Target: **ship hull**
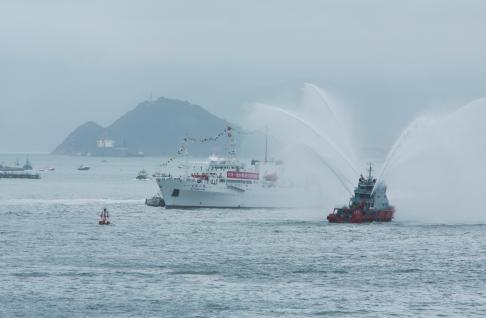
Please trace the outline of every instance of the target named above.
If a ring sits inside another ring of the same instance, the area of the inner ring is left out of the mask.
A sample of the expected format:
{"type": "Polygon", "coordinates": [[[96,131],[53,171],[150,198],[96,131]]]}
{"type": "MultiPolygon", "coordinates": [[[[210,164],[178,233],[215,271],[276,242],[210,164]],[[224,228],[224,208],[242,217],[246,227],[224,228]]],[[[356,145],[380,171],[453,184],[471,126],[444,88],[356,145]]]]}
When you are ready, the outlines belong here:
{"type": "Polygon", "coordinates": [[[294,188],[271,187],[238,185],[234,186],[222,185],[212,185],[205,183],[187,182],[180,179],[164,179],[158,178],[157,183],[161,192],[167,208],[238,208],[242,209],[265,208],[292,208],[308,206],[309,201],[299,199],[303,194],[298,189],[294,188]]]}
{"type": "Polygon", "coordinates": [[[0,173],[0,178],[19,179],[40,179],[40,175],[36,173],[35,174],[27,173],[17,173],[8,172],[4,173],[0,173]]]}
{"type": "Polygon", "coordinates": [[[335,214],[337,213],[332,213],[327,216],[328,223],[360,223],[383,222],[391,222],[394,216],[395,210],[392,206],[390,208],[382,210],[376,211],[369,211],[363,212],[359,210],[352,211],[348,211],[345,215],[335,214]]]}

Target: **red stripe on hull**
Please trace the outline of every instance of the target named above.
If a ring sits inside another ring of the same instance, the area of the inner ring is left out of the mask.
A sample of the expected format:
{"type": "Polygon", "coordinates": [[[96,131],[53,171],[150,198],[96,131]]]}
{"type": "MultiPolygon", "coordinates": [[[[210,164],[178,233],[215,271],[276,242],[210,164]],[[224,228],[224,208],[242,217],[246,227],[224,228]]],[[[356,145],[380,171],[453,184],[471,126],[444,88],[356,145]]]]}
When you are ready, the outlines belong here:
{"type": "Polygon", "coordinates": [[[335,213],[332,213],[327,216],[327,220],[331,223],[359,223],[382,222],[391,222],[394,216],[395,210],[392,206],[392,208],[384,210],[369,212],[364,213],[360,210],[349,211],[349,216],[345,216],[339,215],[335,213]]]}

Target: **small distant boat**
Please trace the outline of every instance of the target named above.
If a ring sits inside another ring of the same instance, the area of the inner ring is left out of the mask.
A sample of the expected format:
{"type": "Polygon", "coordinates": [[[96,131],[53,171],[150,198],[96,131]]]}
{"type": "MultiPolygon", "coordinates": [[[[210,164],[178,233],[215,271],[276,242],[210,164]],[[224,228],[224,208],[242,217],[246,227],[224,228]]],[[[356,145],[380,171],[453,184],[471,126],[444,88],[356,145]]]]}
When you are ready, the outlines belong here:
{"type": "Polygon", "coordinates": [[[85,171],[90,170],[90,167],[88,166],[81,165],[76,169],[80,171],[85,171]]]}
{"type": "Polygon", "coordinates": [[[154,196],[145,200],[145,204],[148,206],[157,207],[163,207],[165,206],[165,202],[161,196],[160,194],[155,194],[154,196]]]}
{"type": "Polygon", "coordinates": [[[136,178],[136,179],[141,180],[147,180],[149,177],[149,175],[146,170],[141,170],[138,174],[136,178]]]}

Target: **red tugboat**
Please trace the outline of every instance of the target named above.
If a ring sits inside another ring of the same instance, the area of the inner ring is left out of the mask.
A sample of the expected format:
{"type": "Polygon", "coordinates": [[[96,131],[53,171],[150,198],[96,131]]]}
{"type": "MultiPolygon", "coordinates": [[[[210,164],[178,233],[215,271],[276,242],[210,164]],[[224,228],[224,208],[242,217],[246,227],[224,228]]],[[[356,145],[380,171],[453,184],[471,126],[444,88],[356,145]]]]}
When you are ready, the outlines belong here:
{"type": "Polygon", "coordinates": [[[372,165],[370,164],[368,177],[366,178],[361,175],[359,181],[358,186],[355,188],[354,195],[350,200],[349,206],[340,208],[335,208],[333,212],[327,216],[327,220],[331,223],[355,223],[378,222],[390,222],[393,218],[395,212],[395,208],[389,204],[386,194],[386,186],[382,183],[376,184],[377,180],[372,175],[372,165]]]}

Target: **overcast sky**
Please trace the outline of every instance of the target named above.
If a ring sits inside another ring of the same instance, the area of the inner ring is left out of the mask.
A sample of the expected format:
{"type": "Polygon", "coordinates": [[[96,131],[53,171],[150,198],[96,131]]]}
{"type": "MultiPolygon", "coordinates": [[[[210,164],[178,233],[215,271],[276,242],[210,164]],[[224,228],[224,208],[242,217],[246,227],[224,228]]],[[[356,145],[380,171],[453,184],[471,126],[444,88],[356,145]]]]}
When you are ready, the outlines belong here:
{"type": "Polygon", "coordinates": [[[228,1],[16,1],[0,0],[0,152],[27,152],[50,151],[75,127],[90,119],[106,126],[153,93],[154,97],[163,96],[188,100],[230,120],[238,117],[243,105],[281,99],[298,91],[304,82],[312,82],[351,105],[368,120],[373,119],[382,125],[369,133],[385,146],[403,125],[419,112],[430,107],[451,107],[486,95],[486,1],[323,1],[264,1],[260,0],[228,1]]]}

